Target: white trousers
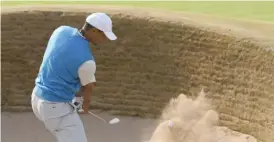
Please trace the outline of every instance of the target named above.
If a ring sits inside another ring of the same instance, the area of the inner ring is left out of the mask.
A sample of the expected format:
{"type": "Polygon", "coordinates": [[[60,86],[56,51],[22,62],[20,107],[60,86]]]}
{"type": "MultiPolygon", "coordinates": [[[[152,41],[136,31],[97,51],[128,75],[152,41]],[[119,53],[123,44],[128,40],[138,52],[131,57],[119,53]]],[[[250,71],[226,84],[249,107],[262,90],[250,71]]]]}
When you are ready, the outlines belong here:
{"type": "Polygon", "coordinates": [[[87,142],[87,140],[84,127],[82,122],[78,114],[74,109],[69,103],[62,103],[48,102],[41,99],[36,96],[34,91],[32,95],[32,100],[31,98],[33,112],[38,119],[43,122],[47,130],[51,132],[54,135],[58,142],[87,142]]]}

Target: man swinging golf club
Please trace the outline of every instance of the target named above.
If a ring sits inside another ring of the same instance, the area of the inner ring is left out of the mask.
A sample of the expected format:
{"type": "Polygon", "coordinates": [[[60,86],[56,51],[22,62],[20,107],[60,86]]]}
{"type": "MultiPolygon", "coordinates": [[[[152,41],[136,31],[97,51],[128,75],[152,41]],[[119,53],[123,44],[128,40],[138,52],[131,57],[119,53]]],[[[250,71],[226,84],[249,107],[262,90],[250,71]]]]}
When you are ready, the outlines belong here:
{"type": "Polygon", "coordinates": [[[83,113],[88,113],[88,109],[90,102],[91,93],[95,85],[94,84],[96,81],[95,77],[96,65],[88,44],[92,43],[94,45],[102,43],[108,40],[115,40],[117,39],[116,35],[112,32],[112,19],[104,13],[93,13],[87,17],[84,25],[81,30],[68,26],[61,26],[54,30],[48,42],[43,58],[37,78],[35,80],[35,86],[32,93],[32,108],[36,117],[43,122],[47,130],[49,130],[56,138],[60,142],[87,142],[87,140],[83,124],[76,110],[83,108],[83,113]],[[83,98],[74,96],[77,94],[82,94],[83,98]]]}

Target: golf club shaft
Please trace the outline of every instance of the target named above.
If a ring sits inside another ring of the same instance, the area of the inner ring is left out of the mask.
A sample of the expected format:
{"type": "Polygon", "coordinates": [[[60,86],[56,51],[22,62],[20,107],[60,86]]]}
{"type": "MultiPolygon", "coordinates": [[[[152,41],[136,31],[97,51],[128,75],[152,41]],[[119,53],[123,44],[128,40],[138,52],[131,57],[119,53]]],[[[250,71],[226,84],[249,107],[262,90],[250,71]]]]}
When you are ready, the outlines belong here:
{"type": "Polygon", "coordinates": [[[90,111],[88,111],[88,113],[103,121],[107,123],[108,123],[106,120],[98,116],[90,111]]]}

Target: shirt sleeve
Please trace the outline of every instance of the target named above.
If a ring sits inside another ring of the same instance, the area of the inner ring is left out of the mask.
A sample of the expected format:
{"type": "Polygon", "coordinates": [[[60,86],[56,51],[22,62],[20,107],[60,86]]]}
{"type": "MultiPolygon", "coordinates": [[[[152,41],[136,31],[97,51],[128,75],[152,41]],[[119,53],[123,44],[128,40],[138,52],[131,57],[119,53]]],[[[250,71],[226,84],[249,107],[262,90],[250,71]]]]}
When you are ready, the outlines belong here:
{"type": "Polygon", "coordinates": [[[85,62],[79,67],[78,72],[78,73],[80,80],[80,81],[82,85],[83,86],[84,86],[90,83],[96,82],[95,74],[96,70],[96,65],[94,61],[93,60],[89,60],[85,62]]]}

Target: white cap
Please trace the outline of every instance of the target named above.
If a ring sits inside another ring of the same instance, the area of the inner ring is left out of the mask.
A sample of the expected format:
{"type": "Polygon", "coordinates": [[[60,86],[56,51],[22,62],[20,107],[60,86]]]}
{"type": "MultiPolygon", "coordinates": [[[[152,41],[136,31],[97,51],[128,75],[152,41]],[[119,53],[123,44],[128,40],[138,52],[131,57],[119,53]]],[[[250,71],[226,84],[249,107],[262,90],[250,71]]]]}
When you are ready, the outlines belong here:
{"type": "Polygon", "coordinates": [[[112,31],[112,21],[110,17],[104,13],[102,13],[96,12],[91,14],[86,18],[86,22],[93,26],[94,27],[104,32],[104,33],[108,38],[108,39],[112,40],[116,40],[117,38],[117,37],[112,31]]]}

